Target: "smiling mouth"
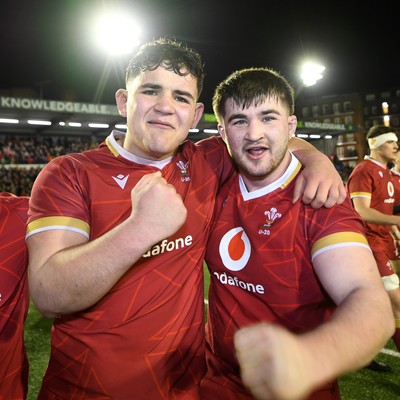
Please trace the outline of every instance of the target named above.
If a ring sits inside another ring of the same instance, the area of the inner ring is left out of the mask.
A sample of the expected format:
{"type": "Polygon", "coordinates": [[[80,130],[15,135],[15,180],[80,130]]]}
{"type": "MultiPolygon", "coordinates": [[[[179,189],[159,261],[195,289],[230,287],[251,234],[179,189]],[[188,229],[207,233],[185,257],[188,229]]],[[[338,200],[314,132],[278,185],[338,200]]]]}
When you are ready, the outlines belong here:
{"type": "Polygon", "coordinates": [[[263,155],[268,149],[264,147],[256,147],[252,148],[246,149],[246,153],[248,153],[250,155],[255,157],[263,155]]]}
{"type": "Polygon", "coordinates": [[[149,124],[156,127],[164,129],[173,129],[173,126],[170,124],[164,122],[158,121],[150,121],[149,124]]]}

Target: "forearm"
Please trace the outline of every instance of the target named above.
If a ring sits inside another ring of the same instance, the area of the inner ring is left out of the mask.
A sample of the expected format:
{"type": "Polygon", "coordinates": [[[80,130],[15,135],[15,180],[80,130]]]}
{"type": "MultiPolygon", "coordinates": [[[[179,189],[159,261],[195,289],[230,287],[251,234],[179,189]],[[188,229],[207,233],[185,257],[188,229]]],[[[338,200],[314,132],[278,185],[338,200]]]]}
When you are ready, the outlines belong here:
{"type": "Polygon", "coordinates": [[[104,226],[105,233],[97,238],[87,242],[80,234],[64,230],[43,231],[32,235],[27,241],[29,252],[29,282],[32,299],[43,314],[51,316],[79,311],[91,306],[103,297],[151,246],[174,234],[186,221],[187,211],[182,199],[173,186],[167,183],[159,171],[154,173],[144,175],[131,191],[132,208],[130,216],[118,225],[107,232],[104,226]]]}
{"type": "MultiPolygon", "coordinates": [[[[125,222],[97,239],[68,247],[56,252],[44,262],[40,263],[34,257],[31,261],[29,279],[31,297],[39,310],[48,317],[76,312],[92,306],[104,296],[124,274],[149,248],[151,241],[143,230],[133,230],[128,227],[129,222],[125,222]],[[140,235],[135,235],[134,232],[140,232],[140,235]],[[32,265],[36,262],[41,266],[32,265]]],[[[40,245],[32,241],[31,246],[40,245]]],[[[30,240],[35,240],[34,235],[30,240]]]]}
{"type": "Polygon", "coordinates": [[[381,290],[375,292],[367,289],[357,289],[340,305],[330,320],[316,329],[299,337],[303,345],[307,349],[306,353],[310,357],[308,364],[317,385],[331,380],[345,373],[361,368],[371,361],[388,340],[393,333],[394,321],[388,302],[386,293],[381,290]]]}
{"type": "Polygon", "coordinates": [[[326,207],[332,207],[335,203],[340,204],[344,201],[347,195],[342,179],[329,158],[324,154],[309,143],[301,139],[293,138],[289,142],[289,148],[305,167],[297,178],[295,188],[293,195],[293,202],[296,202],[300,197],[305,204],[310,204],[314,208],[318,208],[324,205],[326,207]]]}
{"type": "Polygon", "coordinates": [[[302,139],[296,137],[292,137],[289,141],[289,150],[296,155],[296,156],[305,166],[309,163],[318,162],[319,160],[328,161],[332,164],[328,157],[308,142],[302,139]]]}
{"type": "Polygon", "coordinates": [[[370,207],[362,208],[357,208],[356,206],[356,210],[364,221],[368,223],[380,225],[400,225],[400,215],[385,214],[375,209],[370,207]]]}
{"type": "Polygon", "coordinates": [[[257,399],[270,399],[274,398],[291,399],[302,399],[317,388],[336,379],[343,374],[366,365],[384,345],[393,332],[394,322],[388,297],[381,286],[378,290],[356,289],[338,308],[331,319],[307,333],[295,334],[275,324],[261,323],[247,326],[238,330],[235,335],[235,347],[243,381],[257,399]]]}

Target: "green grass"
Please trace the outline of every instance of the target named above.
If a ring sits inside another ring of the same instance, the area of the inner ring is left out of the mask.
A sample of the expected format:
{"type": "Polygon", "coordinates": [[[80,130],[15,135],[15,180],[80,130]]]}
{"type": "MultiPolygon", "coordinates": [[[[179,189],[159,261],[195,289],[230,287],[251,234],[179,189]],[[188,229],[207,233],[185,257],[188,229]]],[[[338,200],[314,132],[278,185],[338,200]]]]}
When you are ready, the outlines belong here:
{"type": "MultiPolygon", "coordinates": [[[[379,361],[385,362],[392,367],[393,372],[387,373],[382,373],[364,369],[348,374],[339,379],[342,396],[342,400],[391,400],[400,399],[400,359],[396,349],[391,339],[384,348],[397,352],[393,355],[380,353],[376,358],[379,361]]],[[[30,363],[30,372],[28,400],[36,400],[44,372],[48,361],[50,346],[50,334],[51,320],[43,317],[39,313],[33,305],[31,305],[25,327],[25,337],[30,363]]],[[[208,286],[209,278],[206,272],[206,297],[208,293],[208,286]]],[[[362,332],[359,340],[363,340],[362,332]]]]}
{"type": "Polygon", "coordinates": [[[33,304],[31,304],[25,324],[25,341],[27,349],[30,366],[29,373],[29,381],[28,400],[36,400],[40,387],[43,375],[46,368],[50,351],[50,332],[52,320],[44,317],[37,311],[33,304]]]}

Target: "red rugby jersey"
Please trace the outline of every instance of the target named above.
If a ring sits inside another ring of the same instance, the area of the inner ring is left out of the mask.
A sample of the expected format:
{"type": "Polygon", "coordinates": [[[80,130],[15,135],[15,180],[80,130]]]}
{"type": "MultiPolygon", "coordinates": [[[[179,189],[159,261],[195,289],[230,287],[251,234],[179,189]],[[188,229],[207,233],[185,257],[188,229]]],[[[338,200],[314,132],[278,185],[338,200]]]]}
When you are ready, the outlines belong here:
{"type": "MultiPolygon", "coordinates": [[[[237,399],[252,398],[242,384],[232,338],[238,328],[258,321],[267,321],[279,324],[294,332],[303,332],[314,328],[329,318],[335,306],[322,287],[313,269],[312,258],[329,248],[351,245],[368,247],[362,221],[351,205],[348,198],[344,204],[328,208],[323,207],[316,210],[300,201],[292,203],[294,186],[301,164],[293,156],[290,166],[280,179],[262,189],[249,192],[237,174],[221,189],[217,199],[217,210],[206,251],[206,261],[210,271],[209,308],[207,331],[208,351],[207,378],[213,382],[214,388],[221,399],[237,399]]],[[[335,381],[321,397],[329,399],[337,397],[337,389],[335,381]]]]}
{"type": "Polygon", "coordinates": [[[0,400],[26,399],[28,387],[28,371],[29,367],[24,342],[24,324],[29,308],[29,298],[27,276],[27,250],[25,241],[26,223],[29,198],[24,196],[19,197],[3,191],[0,195],[0,352],[1,356],[0,369],[0,400]]]}
{"type": "Polygon", "coordinates": [[[141,163],[122,148],[112,133],[98,149],[60,157],[49,163],[39,175],[33,188],[28,229],[28,235],[47,229],[63,229],[74,230],[94,239],[126,219],[131,210],[131,190],[143,175],[161,169],[165,179],[174,186],[183,199],[188,212],[187,220],[177,233],[156,245],[137,262],[102,300],[87,310],[55,319],[51,340],[52,353],[39,398],[69,399],[73,398],[152,399],[198,399],[198,385],[205,372],[204,352],[203,261],[217,190],[221,180],[231,169],[223,143],[215,137],[197,146],[186,141],[169,163],[141,163]]]}

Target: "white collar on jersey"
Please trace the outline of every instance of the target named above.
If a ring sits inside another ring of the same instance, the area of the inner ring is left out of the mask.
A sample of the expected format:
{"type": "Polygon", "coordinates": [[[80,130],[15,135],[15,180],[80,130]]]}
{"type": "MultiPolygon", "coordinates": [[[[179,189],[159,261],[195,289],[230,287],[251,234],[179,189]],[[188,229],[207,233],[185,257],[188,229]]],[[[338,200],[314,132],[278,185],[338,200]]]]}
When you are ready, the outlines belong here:
{"type": "Polygon", "coordinates": [[[394,166],[391,170],[391,172],[397,176],[400,176],[400,172],[395,169],[395,168],[394,166]]]}
{"type": "Polygon", "coordinates": [[[107,140],[110,144],[117,152],[120,155],[124,158],[135,163],[144,165],[153,166],[161,169],[171,162],[172,156],[162,160],[151,160],[139,157],[129,152],[122,147],[117,141],[116,136],[120,137],[124,137],[126,134],[123,132],[117,130],[113,130],[108,137],[107,140]]]}
{"type": "Polygon", "coordinates": [[[387,165],[383,164],[378,161],[374,159],[369,155],[365,155],[364,158],[364,160],[366,160],[370,161],[383,168],[386,169],[388,168],[387,165]]]}
{"type": "Polygon", "coordinates": [[[270,193],[280,187],[284,188],[291,179],[297,170],[300,169],[301,165],[300,161],[291,153],[291,161],[288,167],[282,176],[274,182],[260,189],[250,192],[247,189],[242,177],[239,174],[239,184],[242,195],[245,201],[261,197],[266,195],[270,193]]]}

